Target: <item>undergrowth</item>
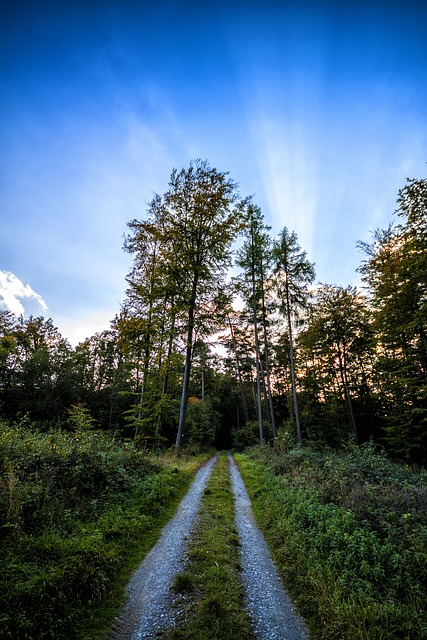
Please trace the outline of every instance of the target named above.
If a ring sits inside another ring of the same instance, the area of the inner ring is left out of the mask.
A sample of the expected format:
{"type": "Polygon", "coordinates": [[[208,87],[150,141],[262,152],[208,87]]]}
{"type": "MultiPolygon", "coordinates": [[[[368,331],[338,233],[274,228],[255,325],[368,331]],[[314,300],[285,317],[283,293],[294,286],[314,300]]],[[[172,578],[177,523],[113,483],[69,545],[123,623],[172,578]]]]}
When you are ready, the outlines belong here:
{"type": "Polygon", "coordinates": [[[188,555],[188,565],[184,571],[176,576],[173,589],[181,596],[178,600],[181,617],[176,627],[162,636],[162,640],[253,640],[250,624],[243,606],[244,594],[240,576],[239,542],[234,519],[234,500],[231,487],[227,456],[223,453],[214,469],[202,499],[198,524],[189,544],[188,555]]]}
{"type": "Polygon", "coordinates": [[[20,425],[0,424],[0,540],[2,549],[0,587],[0,637],[19,640],[100,638],[118,608],[123,588],[131,571],[154,542],[160,529],[187,488],[196,469],[203,459],[169,456],[151,457],[141,452],[131,443],[124,444],[103,433],[82,429],[72,432],[54,431],[38,433],[25,421],[20,425]]]}
{"type": "Polygon", "coordinates": [[[236,458],[253,502],[255,514],[267,538],[286,585],[311,629],[311,638],[325,640],[425,640],[427,636],[427,619],[425,605],[427,601],[427,511],[426,474],[394,463],[368,443],[345,453],[321,453],[302,448],[280,452],[269,446],[236,458]]]}

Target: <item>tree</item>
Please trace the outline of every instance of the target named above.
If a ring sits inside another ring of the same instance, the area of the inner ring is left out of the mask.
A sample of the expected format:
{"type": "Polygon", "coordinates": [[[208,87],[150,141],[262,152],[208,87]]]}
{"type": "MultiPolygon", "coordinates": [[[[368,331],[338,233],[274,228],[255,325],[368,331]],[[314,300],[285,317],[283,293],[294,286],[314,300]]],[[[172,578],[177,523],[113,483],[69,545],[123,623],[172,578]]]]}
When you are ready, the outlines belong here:
{"type": "Polygon", "coordinates": [[[280,302],[280,310],[286,314],[289,338],[291,380],[293,397],[296,428],[298,442],[302,442],[296,385],[292,323],[292,319],[299,310],[306,307],[309,294],[308,287],[315,279],[314,265],[307,260],[306,252],[302,251],[295,232],[290,233],[285,226],[274,245],[275,275],[276,292],[280,302]]]}
{"type": "Polygon", "coordinates": [[[376,230],[372,243],[358,243],[367,256],[359,270],[371,296],[371,303],[373,311],[373,327],[377,341],[377,359],[376,368],[381,382],[384,414],[388,423],[386,439],[393,452],[407,458],[423,457],[427,443],[427,389],[425,381],[427,376],[427,180],[411,180],[399,191],[397,213],[402,222],[385,230],[376,230]]]}
{"type": "MultiPolygon", "coordinates": [[[[351,286],[346,288],[328,285],[322,285],[316,292],[316,299],[309,312],[306,320],[307,328],[299,335],[299,341],[308,351],[310,360],[316,364],[318,380],[323,376],[323,389],[332,390],[332,396],[338,389],[344,398],[348,414],[348,418],[356,443],[360,440],[353,407],[353,396],[366,380],[365,371],[362,364],[370,348],[370,316],[366,298],[351,286]]],[[[323,401],[328,402],[328,397],[324,396],[323,401]]]]}
{"type": "MultiPolygon", "coordinates": [[[[179,320],[184,340],[185,357],[179,420],[175,446],[180,447],[184,428],[188,401],[192,358],[197,326],[204,323],[211,316],[216,293],[225,279],[226,268],[230,265],[231,246],[241,223],[241,215],[246,202],[239,195],[236,184],[224,173],[210,167],[206,161],[196,160],[191,162],[189,168],[180,170],[173,169],[169,183],[169,188],[162,197],[156,196],[149,210],[149,219],[140,225],[155,239],[156,247],[157,265],[155,282],[161,284],[153,290],[155,302],[164,304],[166,295],[172,294],[175,317],[179,320]]],[[[127,247],[137,255],[142,255],[140,246],[146,247],[145,235],[140,240],[134,235],[135,243],[127,247]]],[[[136,261],[133,276],[138,275],[139,265],[136,261]]]]}
{"type": "Polygon", "coordinates": [[[4,334],[0,341],[0,359],[3,354],[5,383],[4,392],[8,415],[13,416],[18,412],[23,413],[28,412],[35,419],[44,421],[59,418],[63,412],[64,405],[72,399],[74,382],[71,367],[71,347],[54,326],[52,319],[30,316],[27,320],[22,319],[12,322],[10,316],[3,316],[3,328],[4,334]]]}
{"type": "Polygon", "coordinates": [[[267,232],[271,228],[264,224],[263,214],[258,206],[250,204],[247,209],[247,215],[246,232],[247,238],[238,252],[237,263],[243,270],[243,274],[236,280],[238,288],[251,312],[254,336],[256,371],[257,395],[257,414],[260,442],[262,446],[264,441],[261,390],[265,385],[261,355],[259,323],[262,323],[267,387],[267,399],[273,433],[275,435],[274,409],[272,400],[267,332],[267,316],[265,302],[265,285],[271,260],[271,240],[267,232]]]}

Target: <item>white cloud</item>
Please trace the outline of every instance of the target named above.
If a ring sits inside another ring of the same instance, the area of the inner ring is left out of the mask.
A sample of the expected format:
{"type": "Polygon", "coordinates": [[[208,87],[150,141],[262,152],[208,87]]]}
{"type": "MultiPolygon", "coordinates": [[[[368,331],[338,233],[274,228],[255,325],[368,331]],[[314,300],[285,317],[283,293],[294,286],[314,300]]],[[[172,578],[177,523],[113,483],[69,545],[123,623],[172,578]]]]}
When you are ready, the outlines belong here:
{"type": "Polygon", "coordinates": [[[115,313],[108,309],[90,313],[78,313],[71,317],[57,317],[54,323],[58,328],[62,336],[68,340],[73,348],[80,343],[96,334],[109,329],[115,313]]]}
{"type": "Polygon", "coordinates": [[[28,284],[26,285],[13,273],[6,271],[0,271],[0,307],[6,308],[17,316],[25,315],[25,308],[20,299],[30,299],[37,302],[44,312],[47,310],[47,306],[42,297],[31,288],[28,284]]]}

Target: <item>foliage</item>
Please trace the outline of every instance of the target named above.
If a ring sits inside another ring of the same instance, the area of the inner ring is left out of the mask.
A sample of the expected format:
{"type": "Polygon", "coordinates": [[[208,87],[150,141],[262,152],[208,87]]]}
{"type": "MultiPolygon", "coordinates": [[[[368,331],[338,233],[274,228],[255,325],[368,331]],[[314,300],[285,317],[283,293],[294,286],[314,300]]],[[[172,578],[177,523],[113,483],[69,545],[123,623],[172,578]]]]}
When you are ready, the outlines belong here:
{"type": "Polygon", "coordinates": [[[384,231],[376,230],[372,244],[359,243],[367,257],[359,269],[372,297],[373,325],[377,341],[378,358],[375,366],[381,386],[382,411],[386,422],[386,441],[393,452],[408,459],[424,459],[427,445],[427,275],[427,180],[408,180],[407,185],[399,191],[397,212],[403,222],[384,231]]]}
{"type": "Polygon", "coordinates": [[[267,232],[271,228],[265,225],[261,209],[250,203],[247,209],[246,238],[238,252],[237,263],[242,269],[242,273],[235,281],[237,285],[237,290],[243,297],[246,303],[248,316],[253,329],[255,354],[257,393],[256,411],[258,421],[259,437],[261,445],[264,441],[261,390],[264,389],[264,396],[268,404],[268,420],[275,434],[274,408],[272,400],[269,364],[269,351],[267,327],[267,313],[265,301],[265,294],[266,284],[269,277],[272,256],[271,251],[271,239],[267,232]],[[260,337],[261,329],[263,335],[264,357],[262,359],[262,348],[260,344],[260,337]],[[265,372],[264,374],[262,360],[265,360],[265,372]]]}
{"type": "MultiPolygon", "coordinates": [[[[56,431],[38,432],[28,421],[12,426],[3,422],[0,426],[0,534],[2,549],[2,569],[0,583],[0,634],[3,639],[78,638],[77,629],[84,619],[96,618],[96,607],[109,597],[118,580],[125,581],[130,562],[136,564],[147,550],[162,523],[187,486],[197,463],[195,458],[190,465],[185,457],[171,460],[162,456],[155,460],[143,454],[132,444],[117,441],[102,432],[80,428],[73,432],[56,431]],[[185,465],[185,474],[177,468],[185,465]]],[[[120,602],[119,594],[115,593],[115,605],[120,602]]],[[[80,409],[74,414],[81,417],[80,409]]]]}
{"type": "Polygon", "coordinates": [[[212,318],[216,295],[225,278],[225,272],[231,261],[230,247],[239,227],[244,204],[237,191],[237,185],[222,172],[210,167],[206,161],[197,160],[190,163],[189,169],[173,170],[170,178],[168,191],[162,196],[156,195],[150,204],[148,220],[142,222],[132,221],[131,226],[133,232],[127,240],[126,249],[137,256],[129,278],[132,296],[141,299],[145,312],[143,389],[140,394],[142,398],[148,378],[152,348],[152,336],[159,333],[156,309],[161,313],[165,306],[173,305],[169,318],[177,318],[181,323],[181,331],[184,341],[185,359],[184,376],[182,382],[181,404],[176,444],[180,446],[186,418],[192,360],[196,332],[203,333],[212,329],[212,318]]]}
{"type": "Polygon", "coordinates": [[[292,322],[292,318],[297,317],[301,311],[307,308],[309,297],[308,287],[312,284],[315,278],[315,272],[314,265],[308,261],[306,252],[301,250],[295,232],[290,233],[288,229],[284,227],[275,243],[273,252],[275,263],[274,278],[275,292],[278,297],[280,310],[287,317],[287,329],[289,341],[289,358],[295,422],[298,443],[302,441],[299,413],[295,371],[292,322]]]}
{"type": "Polygon", "coordinates": [[[186,440],[192,445],[197,444],[203,447],[207,447],[214,441],[218,420],[218,415],[214,410],[211,402],[208,398],[203,400],[194,397],[190,397],[187,412],[187,416],[186,421],[187,425],[186,432],[186,440]]]}
{"type": "MultiPolygon", "coordinates": [[[[370,372],[369,359],[373,353],[369,312],[366,298],[353,287],[346,288],[328,285],[323,285],[317,288],[314,300],[307,315],[305,329],[299,334],[298,343],[305,356],[306,363],[302,384],[312,401],[316,401],[315,412],[322,411],[321,404],[339,404],[340,399],[346,412],[349,425],[357,443],[362,441],[359,426],[356,420],[354,405],[357,400],[369,396],[368,385],[370,372]]],[[[338,407],[334,407],[336,415],[338,407]]]]}
{"type": "Polygon", "coordinates": [[[390,640],[404,637],[413,640],[426,637],[427,627],[424,604],[427,597],[427,497],[425,487],[426,474],[392,462],[370,442],[359,448],[353,446],[345,453],[321,453],[305,448],[287,450],[272,448],[236,457],[254,503],[255,512],[269,542],[286,584],[304,616],[310,623],[313,638],[390,640]]]}
{"type": "Polygon", "coordinates": [[[274,239],[259,207],[239,195],[236,183],[204,161],[194,160],[187,168],[172,171],[167,191],[151,199],[145,219],[130,221],[124,247],[134,259],[127,278],[126,300],[108,329],[88,338],[72,349],[49,318],[17,318],[8,311],[0,310],[0,416],[13,421],[27,415],[37,427],[46,431],[55,426],[74,429],[72,422],[86,419],[72,407],[84,407],[97,429],[136,439],[146,449],[192,441],[194,446],[229,447],[234,436],[236,446],[252,443],[252,421],[257,420],[260,441],[264,441],[264,429],[276,436],[276,423],[294,421],[298,439],[317,447],[342,447],[351,432],[359,445],[372,437],[398,459],[426,464],[427,437],[427,180],[410,180],[398,193],[397,223],[375,232],[371,243],[359,243],[365,254],[359,270],[367,292],[349,286],[317,285],[311,289],[315,272],[294,232],[285,227],[274,239]],[[242,245],[235,252],[238,273],[229,281],[227,271],[232,264],[234,240],[243,233],[242,245]],[[227,349],[225,358],[216,351],[218,340],[227,349]],[[203,404],[192,407],[189,397],[199,398],[203,404]]]}

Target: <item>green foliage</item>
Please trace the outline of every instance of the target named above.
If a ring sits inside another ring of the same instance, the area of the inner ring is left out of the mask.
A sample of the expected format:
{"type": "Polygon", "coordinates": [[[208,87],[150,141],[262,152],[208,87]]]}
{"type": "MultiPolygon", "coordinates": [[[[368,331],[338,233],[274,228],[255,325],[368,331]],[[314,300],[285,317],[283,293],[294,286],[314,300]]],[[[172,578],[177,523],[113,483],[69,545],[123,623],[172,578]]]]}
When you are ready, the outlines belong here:
{"type": "Polygon", "coordinates": [[[413,640],[427,637],[427,625],[424,604],[427,598],[427,506],[425,488],[426,475],[391,462],[383,452],[377,452],[371,442],[359,448],[351,447],[347,453],[319,453],[303,447],[286,452],[273,448],[237,458],[254,503],[255,512],[269,542],[286,584],[304,616],[310,622],[313,638],[329,640],[347,639],[388,640],[402,638],[413,640]]]}
{"type": "MultiPolygon", "coordinates": [[[[232,429],[232,443],[234,449],[241,450],[256,445],[260,441],[259,428],[259,424],[258,420],[250,420],[239,428],[232,429]]],[[[264,421],[263,424],[263,435],[265,440],[268,441],[272,438],[271,426],[268,422],[264,421]]]]}
{"type": "Polygon", "coordinates": [[[186,441],[193,445],[195,444],[203,446],[211,446],[214,441],[218,422],[218,414],[214,410],[211,402],[209,398],[202,400],[194,397],[190,397],[187,412],[186,422],[187,426],[186,431],[186,441]]]}
{"type": "Polygon", "coordinates": [[[91,415],[89,410],[85,406],[80,404],[76,404],[71,406],[68,411],[68,419],[70,424],[75,431],[79,431],[89,429],[93,429],[95,421],[91,415]]]}
{"type": "MultiPolygon", "coordinates": [[[[132,232],[126,240],[125,248],[136,257],[128,278],[130,303],[139,311],[143,328],[141,334],[141,354],[143,358],[142,387],[144,391],[151,373],[159,370],[159,363],[163,358],[164,345],[155,344],[164,333],[168,336],[167,363],[175,349],[175,340],[178,330],[185,343],[185,362],[176,446],[180,446],[184,428],[189,394],[190,374],[196,335],[210,334],[216,329],[212,311],[215,306],[221,286],[224,282],[226,269],[230,265],[231,246],[240,225],[244,202],[239,195],[236,184],[223,173],[209,166],[206,161],[194,160],[187,169],[171,171],[168,191],[162,196],[156,194],[149,207],[147,220],[139,222],[135,220],[129,224],[132,232]]],[[[163,393],[167,391],[163,377],[163,393]]]]}
{"type": "MultiPolygon", "coordinates": [[[[323,413],[322,423],[329,427],[327,414],[332,405],[334,416],[341,414],[347,420],[357,443],[363,441],[356,419],[354,404],[356,399],[363,398],[365,393],[370,368],[365,365],[365,361],[373,357],[369,311],[366,298],[357,292],[356,288],[323,285],[317,289],[314,301],[307,316],[305,329],[299,335],[298,342],[302,351],[300,360],[312,363],[305,366],[305,374],[302,379],[302,385],[312,405],[312,414],[323,413]],[[326,408],[321,405],[331,405],[326,408]]],[[[327,437],[331,443],[338,444],[340,435],[332,432],[327,437]]],[[[307,416],[309,425],[311,415],[307,416]]]]}
{"type": "Polygon", "coordinates": [[[367,257],[359,269],[372,297],[372,316],[378,352],[375,368],[381,388],[381,408],[387,426],[385,439],[393,453],[403,458],[425,461],[425,453],[427,445],[427,328],[427,180],[408,180],[407,185],[399,191],[397,212],[402,222],[383,231],[376,230],[372,244],[360,243],[367,257]]]}
{"type": "Polygon", "coordinates": [[[79,624],[94,614],[94,608],[108,598],[120,577],[125,575],[131,561],[136,563],[147,549],[160,524],[187,487],[191,476],[177,469],[184,466],[193,473],[196,461],[190,465],[186,459],[161,458],[155,461],[130,444],[124,444],[101,432],[85,429],[89,418],[80,406],[72,411],[80,429],[70,433],[60,431],[38,432],[26,421],[14,426],[0,423],[0,537],[2,549],[2,569],[0,581],[0,634],[2,638],[37,639],[77,638],[79,624]]]}

